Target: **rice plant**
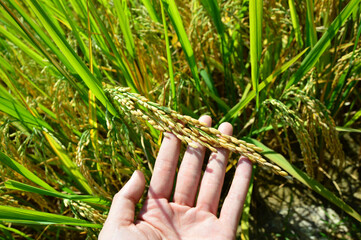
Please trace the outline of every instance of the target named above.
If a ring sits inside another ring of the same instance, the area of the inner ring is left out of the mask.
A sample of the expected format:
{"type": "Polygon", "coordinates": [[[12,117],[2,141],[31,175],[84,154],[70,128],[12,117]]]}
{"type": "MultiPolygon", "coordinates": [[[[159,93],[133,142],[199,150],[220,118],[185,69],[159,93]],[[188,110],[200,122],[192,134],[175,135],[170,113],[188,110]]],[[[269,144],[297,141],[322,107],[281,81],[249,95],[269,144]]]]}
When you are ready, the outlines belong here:
{"type": "MultiPolygon", "coordinates": [[[[293,184],[297,181],[317,193],[317,198],[333,203],[336,208],[350,215],[352,224],[361,224],[360,207],[348,203],[350,199],[343,198],[326,184],[328,179],[334,182],[331,172],[343,171],[345,164],[357,165],[357,161],[348,157],[341,137],[346,132],[356,134],[361,132],[360,61],[361,8],[360,0],[340,1],[274,1],[246,0],[206,1],[144,0],[140,1],[68,0],[0,0],[0,231],[5,239],[23,238],[30,239],[96,239],[108,212],[112,197],[124,184],[135,169],[142,170],[149,182],[162,136],[172,131],[185,145],[197,142],[214,152],[219,147],[228,148],[232,153],[226,173],[231,176],[238,154],[246,155],[255,165],[254,183],[270,177],[272,182],[293,184]],[[216,127],[225,120],[234,124],[234,136],[230,137],[219,133],[216,127]],[[216,124],[215,128],[208,128],[195,119],[205,114],[210,115],[216,124]]],[[[249,217],[253,199],[251,193],[258,190],[250,188],[238,236],[247,239],[253,233],[249,217]]]]}

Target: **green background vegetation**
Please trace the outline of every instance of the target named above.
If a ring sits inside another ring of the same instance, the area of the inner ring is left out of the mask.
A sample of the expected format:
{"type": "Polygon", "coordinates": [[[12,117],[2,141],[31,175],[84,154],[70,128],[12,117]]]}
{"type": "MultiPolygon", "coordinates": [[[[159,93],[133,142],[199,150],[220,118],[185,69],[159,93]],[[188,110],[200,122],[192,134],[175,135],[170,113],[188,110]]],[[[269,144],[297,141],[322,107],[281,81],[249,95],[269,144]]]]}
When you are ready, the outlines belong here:
{"type": "MultiPolygon", "coordinates": [[[[123,185],[135,169],[143,170],[148,182],[163,133],[150,126],[128,119],[105,89],[127,87],[152,101],[186,115],[196,118],[204,114],[212,116],[215,127],[226,120],[234,125],[234,135],[252,142],[264,149],[264,156],[287,171],[295,180],[288,180],[260,167],[254,167],[254,181],[248,196],[238,238],[247,239],[263,226],[257,224],[257,216],[252,210],[257,204],[257,184],[285,184],[296,187],[302,194],[312,194],[305,186],[316,192],[313,196],[342,214],[344,223],[351,229],[347,237],[360,237],[360,201],[353,201],[352,194],[342,193],[337,183],[342,177],[345,166],[352,166],[356,172],[360,172],[360,160],[349,155],[342,145],[342,136],[346,134],[353,136],[361,133],[361,93],[360,89],[361,51],[359,40],[361,32],[361,1],[309,0],[268,1],[256,0],[231,1],[202,0],[186,1],[164,0],[120,1],[93,0],[0,0],[0,239],[26,238],[31,239],[95,239],[105,219],[113,196],[123,185]]],[[[237,157],[234,153],[230,158],[225,185],[229,186],[237,157]]],[[[284,231],[273,237],[289,238],[284,231]]],[[[321,233],[326,236],[337,238],[331,233],[321,233]]]]}

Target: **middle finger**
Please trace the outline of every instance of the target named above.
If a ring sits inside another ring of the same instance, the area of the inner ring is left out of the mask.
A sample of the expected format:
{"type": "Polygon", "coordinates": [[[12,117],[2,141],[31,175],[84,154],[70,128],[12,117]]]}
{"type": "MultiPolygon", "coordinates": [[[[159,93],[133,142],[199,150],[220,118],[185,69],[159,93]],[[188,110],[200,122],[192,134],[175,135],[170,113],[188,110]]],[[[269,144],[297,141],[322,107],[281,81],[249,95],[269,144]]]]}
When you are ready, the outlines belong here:
{"type": "MultiPolygon", "coordinates": [[[[197,201],[197,208],[216,214],[224,179],[226,167],[228,161],[229,151],[225,149],[219,148],[217,153],[212,153],[203,176],[201,184],[197,201]]],[[[219,131],[224,134],[231,135],[233,129],[231,124],[227,123],[222,123],[219,128],[219,131]]]]}
{"type": "MultiPolygon", "coordinates": [[[[205,153],[205,147],[197,143],[198,148],[194,148],[189,145],[184,155],[178,174],[175,192],[174,195],[174,202],[179,204],[188,206],[192,207],[194,203],[198,187],[203,162],[205,153]]],[[[207,124],[207,126],[211,126],[212,119],[208,116],[203,116],[198,120],[207,124]]]]}

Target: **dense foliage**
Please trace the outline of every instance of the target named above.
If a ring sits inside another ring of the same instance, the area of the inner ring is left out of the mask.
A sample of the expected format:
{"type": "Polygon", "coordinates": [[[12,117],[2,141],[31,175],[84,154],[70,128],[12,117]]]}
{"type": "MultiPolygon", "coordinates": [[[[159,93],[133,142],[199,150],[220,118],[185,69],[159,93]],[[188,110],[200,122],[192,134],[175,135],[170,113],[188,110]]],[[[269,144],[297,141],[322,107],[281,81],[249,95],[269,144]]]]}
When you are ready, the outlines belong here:
{"type": "MultiPolygon", "coordinates": [[[[148,182],[164,131],[175,131],[185,143],[203,136],[209,136],[210,140],[204,142],[209,149],[218,141],[233,142],[240,148],[232,152],[227,169],[226,190],[240,152],[251,153],[258,165],[254,169],[254,185],[270,184],[296,186],[301,193],[310,193],[303,185],[315,190],[317,199],[324,199],[339,211],[350,214],[347,223],[353,229],[360,225],[360,201],[351,200],[352,194],[345,193],[336,181],[343,181],[342,174],[348,167],[360,175],[360,161],[346,152],[344,137],[361,133],[361,93],[360,89],[361,51],[359,40],[361,32],[361,1],[307,0],[270,1],[254,0],[231,1],[118,0],[0,0],[0,235],[1,239],[13,239],[19,236],[29,239],[95,239],[105,219],[113,196],[127,180],[135,169],[143,170],[148,182]],[[234,139],[218,138],[215,130],[202,129],[194,120],[204,114],[212,116],[215,127],[226,120],[234,125],[234,139]],[[178,119],[189,126],[189,132],[169,129],[178,119]]],[[[257,216],[251,209],[258,205],[253,197],[259,190],[251,185],[239,235],[246,239],[257,232],[257,216]]],[[[353,230],[350,237],[360,236],[357,230],[353,230]]]]}

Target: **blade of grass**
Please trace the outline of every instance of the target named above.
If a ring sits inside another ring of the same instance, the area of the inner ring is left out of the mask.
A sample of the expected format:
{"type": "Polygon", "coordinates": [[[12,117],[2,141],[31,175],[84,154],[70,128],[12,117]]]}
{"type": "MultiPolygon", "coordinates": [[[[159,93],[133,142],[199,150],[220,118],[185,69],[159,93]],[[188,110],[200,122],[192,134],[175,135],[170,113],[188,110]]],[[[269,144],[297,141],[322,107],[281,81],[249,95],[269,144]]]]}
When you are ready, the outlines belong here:
{"type": "Polygon", "coordinates": [[[77,72],[84,82],[88,87],[95,95],[98,99],[109,112],[116,116],[119,115],[111,103],[107,98],[103,90],[94,76],[89,70],[79,57],[74,51],[61,33],[57,29],[52,23],[41,7],[37,1],[33,0],[27,0],[27,2],[50,35],[56,44],[63,53],[69,62],[73,66],[75,71],[77,72]]]}
{"type": "Polygon", "coordinates": [[[201,0],[201,2],[203,6],[206,10],[215,26],[220,39],[221,52],[222,56],[223,67],[225,75],[225,80],[226,90],[232,103],[235,99],[235,93],[234,89],[235,89],[234,83],[231,72],[230,61],[230,53],[228,48],[226,39],[225,28],[221,18],[221,12],[219,8],[218,3],[216,0],[201,0]]]}
{"type": "MultiPolygon", "coordinates": [[[[341,76],[338,81],[335,88],[333,89],[332,94],[328,102],[327,106],[331,111],[333,114],[336,110],[334,109],[340,109],[340,103],[344,101],[346,99],[341,97],[345,94],[344,89],[347,83],[346,79],[349,77],[354,67],[354,61],[355,53],[357,48],[361,33],[361,25],[359,25],[357,33],[355,40],[353,51],[351,57],[349,61],[349,65],[342,75],[341,76]]],[[[350,87],[349,85],[348,88],[350,87]]]]}
{"type": "Polygon", "coordinates": [[[30,57],[38,64],[43,67],[49,65],[47,61],[35,51],[25,44],[19,39],[15,36],[8,30],[4,28],[4,27],[0,25],[0,34],[1,34],[11,42],[15,44],[17,46],[25,53],[30,57]]]}
{"type": "Polygon", "coordinates": [[[26,41],[31,42],[31,41],[18,25],[14,19],[12,17],[4,8],[0,8],[0,16],[2,17],[1,20],[2,20],[1,22],[4,27],[10,31],[11,30],[14,35],[18,36],[18,38],[23,39],[26,41]]]}
{"type": "MultiPolygon", "coordinates": [[[[0,225],[0,229],[6,230],[7,231],[12,232],[16,234],[17,234],[22,237],[29,240],[33,240],[34,239],[30,237],[26,234],[17,229],[11,227],[7,227],[1,224],[0,225]]],[[[5,239],[7,239],[6,237],[5,239]]]]}
{"type": "MultiPolygon", "coordinates": [[[[0,79],[5,83],[8,88],[15,96],[12,96],[12,98],[14,98],[18,100],[20,100],[21,103],[29,109],[29,108],[22,93],[19,91],[21,90],[17,82],[5,71],[3,71],[0,67],[0,79]]],[[[30,110],[29,112],[31,112],[30,110]]]]}
{"type": "Polygon", "coordinates": [[[164,11],[164,9],[162,1],[160,1],[161,10],[162,16],[163,25],[166,44],[167,57],[169,74],[170,80],[170,85],[172,104],[173,108],[176,112],[178,110],[178,106],[176,94],[176,90],[175,85],[173,68],[172,59],[172,55],[170,51],[170,47],[167,26],[166,19],[164,11]]]}
{"type": "Polygon", "coordinates": [[[68,69],[73,70],[72,65],[68,62],[64,56],[40,27],[36,25],[20,6],[13,0],[7,1],[17,10],[20,15],[28,24],[38,35],[43,42],[40,42],[37,37],[35,37],[13,12],[7,6],[2,0],[0,0],[0,3],[16,22],[19,26],[26,34],[30,38],[33,43],[35,47],[39,49],[55,67],[61,75],[63,75],[75,88],[79,92],[84,100],[85,92],[77,84],[74,80],[63,68],[59,63],[52,55],[48,53],[47,49],[43,45],[43,43],[50,48],[52,53],[55,53],[62,63],[66,65],[68,69]]]}
{"type": "Polygon", "coordinates": [[[218,34],[220,35],[221,39],[221,41],[225,40],[224,27],[223,23],[222,23],[220,10],[218,4],[219,3],[215,0],[201,0],[201,2],[203,6],[206,10],[209,15],[210,15],[211,19],[215,26],[218,34]]]}
{"type": "Polygon", "coordinates": [[[30,83],[33,87],[35,89],[45,97],[45,98],[50,99],[52,98],[42,89],[27,75],[22,72],[20,72],[22,71],[18,69],[16,70],[18,74],[20,74],[23,79],[30,83]]]}
{"type": "Polygon", "coordinates": [[[315,25],[314,16],[314,5],[313,0],[306,0],[306,4],[307,8],[306,13],[306,42],[308,47],[311,47],[311,49],[316,45],[317,39],[316,29],[315,25]]]}
{"type": "MultiPolygon", "coordinates": [[[[247,96],[246,98],[242,98],[241,101],[236,104],[220,121],[220,123],[222,123],[226,121],[228,122],[237,117],[240,111],[247,106],[247,105],[256,95],[256,91],[252,90],[247,96]]],[[[269,83],[277,76],[285,71],[295,62],[308,50],[306,49],[305,49],[291,60],[281,66],[281,67],[274,71],[274,73],[269,76],[263,81],[259,84],[259,91],[262,91],[267,85],[269,83]]]]}
{"type": "Polygon", "coordinates": [[[260,65],[261,56],[262,50],[262,24],[263,4],[263,0],[249,0],[249,13],[250,35],[250,53],[251,71],[252,85],[256,95],[256,111],[259,107],[259,91],[260,91],[259,87],[260,65]]]}
{"type": "MultiPolygon", "coordinates": [[[[32,19],[22,8],[15,0],[8,0],[12,7],[16,9],[16,10],[25,21],[35,32],[39,37],[50,49],[52,53],[56,53],[54,54],[59,58],[61,62],[67,66],[70,70],[73,70],[71,66],[65,58],[64,56],[50,39],[44,32],[32,19]]],[[[54,60],[49,54],[45,54],[48,52],[42,46],[42,44],[38,42],[34,36],[33,36],[9,8],[1,1],[0,2],[1,4],[5,9],[12,17],[19,26],[29,38],[44,55],[56,66],[58,64],[54,64],[54,60]]]]}
{"type": "Polygon", "coordinates": [[[18,83],[11,75],[4,71],[0,68],[0,75],[7,86],[13,93],[14,96],[9,99],[19,99],[23,107],[24,105],[25,107],[29,113],[35,117],[39,117],[35,109],[32,109],[27,102],[26,99],[21,91],[22,90],[23,90],[18,84],[18,83]],[[17,98],[14,97],[16,96],[17,98]]]}
{"type": "Polygon", "coordinates": [[[89,194],[92,194],[93,192],[91,188],[88,184],[86,179],[85,178],[79,170],[77,166],[69,157],[66,152],[62,147],[58,140],[47,132],[43,132],[43,133],[45,137],[56,154],[59,158],[63,165],[64,169],[72,178],[79,188],[89,194]]]}
{"type": "Polygon", "coordinates": [[[0,206],[0,221],[11,223],[37,224],[44,225],[52,224],[71,225],[89,227],[98,228],[102,228],[102,224],[96,224],[92,223],[82,220],[60,215],[43,212],[13,207],[7,206],[0,206]]]}
{"type": "Polygon", "coordinates": [[[151,0],[142,0],[142,1],[148,12],[152,20],[155,22],[161,23],[161,22],[160,18],[155,10],[155,9],[152,3],[151,4],[151,0]]]}
{"type": "Polygon", "coordinates": [[[127,10],[127,5],[125,1],[116,0],[114,3],[117,15],[118,15],[119,25],[122,32],[126,44],[126,48],[128,52],[131,57],[131,59],[134,59],[135,55],[135,54],[134,50],[135,46],[134,40],[130,29],[130,25],[129,20],[127,14],[128,8],[127,10]]]}
{"type": "Polygon", "coordinates": [[[348,127],[355,123],[361,116],[361,109],[357,111],[353,116],[344,126],[344,127],[348,127]]]}
{"type": "Polygon", "coordinates": [[[217,90],[215,87],[214,82],[210,75],[208,75],[207,71],[203,69],[200,72],[200,74],[202,78],[206,84],[207,88],[204,89],[206,95],[208,95],[217,103],[218,107],[224,114],[228,112],[230,109],[230,107],[220,98],[217,90]]]}
{"type": "Polygon", "coordinates": [[[6,155],[4,153],[0,152],[0,162],[9,167],[13,170],[20,174],[31,181],[47,190],[51,192],[56,192],[56,190],[49,185],[38,177],[32,172],[17,162],[6,155]]]}
{"type": "Polygon", "coordinates": [[[60,1],[60,0],[55,0],[55,2],[58,6],[58,7],[61,11],[66,17],[67,23],[68,21],[69,28],[72,32],[78,43],[81,50],[85,57],[88,57],[89,55],[88,50],[86,47],[86,45],[82,39],[79,32],[77,27],[74,21],[72,21],[71,16],[71,12],[68,5],[66,4],[64,4],[63,0],[60,1]]]}
{"type": "MultiPolygon", "coordinates": [[[[93,147],[96,155],[98,154],[98,132],[97,127],[98,129],[96,110],[97,112],[96,100],[95,96],[92,91],[93,90],[89,90],[88,95],[89,93],[89,124],[91,127],[90,132],[90,136],[92,144],[93,147]]],[[[88,33],[89,51],[88,49],[89,57],[89,66],[91,74],[93,74],[93,59],[92,42],[90,24],[89,9],[87,9],[88,11],[88,33]]],[[[97,162],[97,166],[100,166],[99,165],[97,162]]]]}
{"type": "MultiPolygon", "coordinates": [[[[83,19],[88,19],[88,9],[93,7],[93,5],[92,1],[88,0],[61,0],[64,7],[65,8],[67,8],[66,4],[67,5],[70,1],[71,5],[70,3],[68,7],[68,12],[72,14],[72,11],[75,11],[77,15],[83,19]],[[69,8],[72,7],[72,9],[69,8]]],[[[106,42],[96,18],[93,14],[90,14],[89,17],[91,24],[91,31],[94,33],[92,37],[94,38],[97,43],[99,47],[108,58],[110,50],[109,46],[106,42]]],[[[73,21],[79,23],[79,32],[84,38],[88,35],[87,31],[88,27],[87,21],[73,21]]],[[[100,4],[99,7],[101,6],[100,4]]],[[[114,54],[113,57],[114,59],[114,54]]]]}
{"type": "MultiPolygon", "coordinates": [[[[170,18],[177,35],[179,40],[181,44],[191,71],[194,79],[195,83],[196,90],[200,93],[201,97],[204,99],[203,93],[201,89],[199,76],[198,75],[198,68],[197,68],[195,56],[189,40],[185,29],[180,15],[175,2],[174,0],[161,0],[164,4],[166,10],[170,18]]],[[[208,106],[208,102],[207,101],[203,102],[208,106]]]]}
{"type": "Polygon", "coordinates": [[[126,81],[128,87],[130,87],[135,92],[139,92],[140,87],[130,67],[130,64],[126,58],[123,52],[122,53],[120,47],[118,50],[112,38],[109,34],[108,30],[97,13],[97,9],[96,8],[91,0],[89,0],[89,9],[91,13],[95,20],[95,25],[99,27],[99,32],[100,36],[104,38],[103,41],[107,44],[101,49],[107,54],[110,59],[114,59],[118,66],[121,70],[123,74],[126,81]]]}
{"type": "MultiPolygon", "coordinates": [[[[17,104],[21,105],[18,100],[13,98],[13,97],[5,87],[1,84],[0,87],[0,99],[1,97],[3,98],[11,101],[11,100],[17,104]]],[[[1,109],[0,107],[0,111],[2,111],[1,109]]],[[[4,110],[3,112],[5,112],[4,110]]]]}
{"type": "Polygon", "coordinates": [[[49,117],[62,122],[62,124],[63,124],[69,128],[74,133],[79,137],[81,137],[81,132],[77,130],[77,129],[73,127],[66,121],[62,118],[58,118],[55,113],[54,113],[50,110],[40,103],[38,103],[38,106],[41,111],[38,112],[40,113],[44,113],[49,116],[49,117]]]}
{"type": "Polygon", "coordinates": [[[335,19],[321,38],[310,51],[302,62],[298,70],[291,77],[289,81],[286,86],[286,89],[289,89],[292,85],[297,84],[301,80],[303,76],[305,76],[312,67],[314,67],[317,62],[321,56],[329,46],[332,40],[336,35],[341,26],[345,23],[348,18],[360,2],[361,0],[351,0],[338,16],[335,19]]]}
{"type": "Polygon", "coordinates": [[[13,66],[4,58],[1,55],[0,58],[0,66],[6,70],[10,72],[15,72],[15,70],[13,66]]]}
{"type": "Polygon", "coordinates": [[[337,128],[336,126],[336,130],[340,132],[350,132],[357,133],[361,133],[361,129],[350,128],[346,127],[342,127],[338,126],[337,128]]]}
{"type": "Polygon", "coordinates": [[[200,74],[207,86],[209,90],[212,94],[217,96],[218,98],[219,96],[218,92],[214,84],[214,82],[210,75],[208,74],[206,70],[202,69],[200,72],[200,74]]]}
{"type": "MultiPolygon", "coordinates": [[[[82,37],[86,37],[84,30],[84,28],[80,25],[78,23],[74,18],[73,13],[68,5],[68,2],[64,0],[54,0],[56,4],[61,11],[61,12],[64,17],[63,22],[67,22],[69,26],[69,30],[71,30],[75,37],[83,54],[86,59],[87,62],[90,62],[89,57],[89,48],[86,47],[86,43],[84,41],[82,37]]],[[[93,57],[92,62],[93,60],[92,68],[93,66],[93,75],[95,72],[96,79],[102,79],[102,74],[99,69],[97,61],[93,57]]],[[[93,20],[94,21],[91,16],[88,16],[88,23],[92,21],[93,20]]],[[[108,79],[112,82],[113,80],[114,79],[108,77],[108,79]]],[[[98,36],[96,36],[95,39],[98,40],[98,36]]],[[[88,25],[88,31],[89,33],[89,23],[88,25]]],[[[91,30],[90,30],[91,33],[93,31],[91,30]]],[[[60,18],[59,16],[56,17],[60,18]]],[[[91,36],[94,37],[94,35],[91,36]]]]}
{"type": "Polygon", "coordinates": [[[325,198],[329,201],[333,203],[351,216],[357,220],[361,222],[361,215],[358,213],[351,207],[343,201],[321,184],[317,181],[308,176],[308,175],[290,163],[280,154],[267,147],[255,139],[247,138],[246,141],[250,142],[263,149],[262,154],[276,164],[286,171],[292,176],[311,189],[325,198]]]}
{"type": "Polygon", "coordinates": [[[41,189],[36,187],[32,186],[16,181],[12,180],[9,180],[5,182],[5,187],[8,189],[24,191],[33,193],[43,195],[61,198],[64,199],[73,200],[77,200],[93,204],[108,206],[110,206],[111,201],[104,199],[88,195],[71,195],[58,192],[41,189]]]}
{"type": "Polygon", "coordinates": [[[42,0],[38,0],[39,4],[41,4],[42,8],[42,9],[46,15],[47,15],[49,20],[50,20],[53,25],[61,35],[65,35],[65,34],[62,27],[59,24],[66,25],[68,24],[60,19],[64,19],[64,17],[62,18],[58,18],[54,16],[59,16],[60,10],[59,8],[54,5],[53,1],[42,0]]]}
{"type": "Polygon", "coordinates": [[[289,0],[288,2],[289,4],[290,12],[292,23],[295,33],[295,37],[298,44],[300,48],[303,48],[303,42],[300,28],[299,19],[296,9],[294,0],[289,0]]]}
{"type": "Polygon", "coordinates": [[[53,132],[54,131],[52,127],[46,122],[41,119],[35,117],[24,107],[18,103],[12,100],[7,99],[3,97],[5,95],[1,95],[3,96],[0,96],[0,111],[1,111],[13,117],[21,122],[29,129],[33,127],[35,127],[40,129],[43,127],[53,132]]]}

